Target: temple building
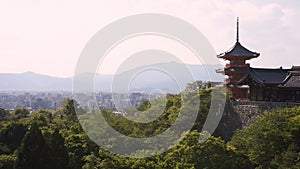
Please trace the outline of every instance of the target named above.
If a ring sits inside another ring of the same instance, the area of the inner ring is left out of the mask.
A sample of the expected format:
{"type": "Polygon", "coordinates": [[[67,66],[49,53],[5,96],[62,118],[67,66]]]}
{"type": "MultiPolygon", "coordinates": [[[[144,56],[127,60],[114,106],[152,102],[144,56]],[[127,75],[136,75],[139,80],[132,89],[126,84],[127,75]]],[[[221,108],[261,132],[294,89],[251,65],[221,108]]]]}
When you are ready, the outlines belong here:
{"type": "Polygon", "coordinates": [[[300,102],[300,66],[294,66],[289,69],[284,69],[281,67],[276,69],[258,68],[252,68],[247,61],[248,60],[259,57],[260,54],[252,51],[244,47],[239,41],[239,21],[237,18],[237,29],[236,42],[234,46],[226,52],[217,55],[217,57],[225,60],[230,62],[226,64],[224,69],[217,70],[218,73],[223,73],[229,77],[225,80],[225,85],[230,89],[233,95],[233,99],[238,100],[264,101],[285,102],[287,101],[292,102],[300,102]]]}

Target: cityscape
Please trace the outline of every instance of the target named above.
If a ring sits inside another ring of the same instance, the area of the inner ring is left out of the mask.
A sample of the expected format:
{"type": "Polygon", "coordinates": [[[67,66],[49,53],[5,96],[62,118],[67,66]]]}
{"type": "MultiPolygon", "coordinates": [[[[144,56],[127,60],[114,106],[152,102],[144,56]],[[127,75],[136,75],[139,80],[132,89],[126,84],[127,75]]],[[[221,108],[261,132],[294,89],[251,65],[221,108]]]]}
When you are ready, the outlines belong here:
{"type": "MultiPolygon", "coordinates": [[[[7,110],[11,112],[18,108],[25,108],[32,112],[42,109],[56,110],[62,107],[62,101],[67,98],[72,98],[72,92],[64,91],[21,91],[2,91],[0,94],[0,107],[7,110]]],[[[163,97],[163,94],[159,93],[154,93],[150,94],[136,91],[129,94],[124,94],[101,92],[96,92],[95,97],[98,104],[99,108],[104,108],[110,110],[122,110],[131,107],[140,105],[144,101],[157,98],[159,97],[163,97]],[[115,103],[117,104],[117,108],[116,107],[115,103]]],[[[88,109],[94,109],[91,105],[88,109]]]]}

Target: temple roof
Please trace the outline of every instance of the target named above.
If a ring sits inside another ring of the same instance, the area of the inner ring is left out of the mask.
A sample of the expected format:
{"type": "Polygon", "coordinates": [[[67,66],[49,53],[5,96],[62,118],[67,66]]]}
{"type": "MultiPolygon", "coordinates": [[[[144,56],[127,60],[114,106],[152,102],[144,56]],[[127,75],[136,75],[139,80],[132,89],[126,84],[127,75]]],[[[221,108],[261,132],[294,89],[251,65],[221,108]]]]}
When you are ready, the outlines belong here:
{"type": "Polygon", "coordinates": [[[300,66],[292,66],[292,70],[299,71],[300,71],[300,66]]]}
{"type": "Polygon", "coordinates": [[[272,69],[254,68],[249,68],[248,74],[243,77],[238,83],[238,84],[242,84],[247,78],[250,78],[256,82],[256,83],[261,84],[279,85],[280,84],[286,79],[290,72],[290,69],[281,69],[283,68],[276,69],[272,69]]]}
{"type": "Polygon", "coordinates": [[[300,71],[291,71],[285,79],[280,86],[281,87],[293,87],[300,88],[300,71]]]}

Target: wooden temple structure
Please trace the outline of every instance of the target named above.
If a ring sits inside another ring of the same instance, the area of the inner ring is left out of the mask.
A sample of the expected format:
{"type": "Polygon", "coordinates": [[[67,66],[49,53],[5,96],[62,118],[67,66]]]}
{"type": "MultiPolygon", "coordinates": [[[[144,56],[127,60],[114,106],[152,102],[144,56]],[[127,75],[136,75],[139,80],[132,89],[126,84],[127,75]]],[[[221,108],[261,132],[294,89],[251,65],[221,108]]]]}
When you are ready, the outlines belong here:
{"type": "Polygon", "coordinates": [[[281,67],[276,69],[258,68],[252,68],[249,63],[245,63],[249,60],[260,56],[259,53],[251,51],[243,46],[239,41],[239,21],[237,18],[237,29],[236,42],[234,46],[226,52],[217,55],[217,57],[226,60],[230,62],[225,65],[225,69],[217,70],[218,73],[223,73],[229,77],[225,80],[225,85],[230,89],[233,95],[233,99],[238,100],[264,101],[285,102],[287,101],[292,102],[300,102],[300,66],[294,66],[289,69],[284,69],[281,67]]]}

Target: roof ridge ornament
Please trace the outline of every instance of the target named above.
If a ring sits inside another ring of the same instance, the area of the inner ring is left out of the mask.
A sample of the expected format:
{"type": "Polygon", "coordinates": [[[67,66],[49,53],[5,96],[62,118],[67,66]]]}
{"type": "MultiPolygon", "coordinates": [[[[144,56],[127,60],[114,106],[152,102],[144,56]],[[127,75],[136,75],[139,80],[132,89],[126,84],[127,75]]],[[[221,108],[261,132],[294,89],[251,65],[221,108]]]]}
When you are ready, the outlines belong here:
{"type": "Polygon", "coordinates": [[[239,17],[237,17],[237,30],[236,41],[239,42],[239,17]]]}

